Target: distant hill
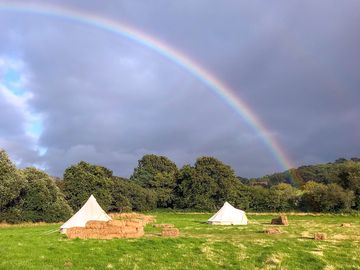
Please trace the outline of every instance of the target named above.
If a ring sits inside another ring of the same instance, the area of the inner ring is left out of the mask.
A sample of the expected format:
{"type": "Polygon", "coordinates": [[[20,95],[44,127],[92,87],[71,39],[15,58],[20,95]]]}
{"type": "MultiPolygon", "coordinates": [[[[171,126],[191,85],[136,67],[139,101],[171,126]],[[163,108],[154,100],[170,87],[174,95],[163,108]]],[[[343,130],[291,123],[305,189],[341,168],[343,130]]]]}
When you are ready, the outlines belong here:
{"type": "Polygon", "coordinates": [[[332,163],[321,164],[300,166],[300,167],[282,172],[264,176],[259,178],[249,180],[249,185],[263,185],[272,186],[281,183],[286,183],[290,184],[295,187],[299,187],[305,183],[309,181],[313,181],[322,183],[326,184],[335,183],[339,181],[339,176],[340,172],[344,170],[348,165],[356,163],[360,164],[360,158],[355,157],[348,160],[344,158],[340,158],[332,163]]]}

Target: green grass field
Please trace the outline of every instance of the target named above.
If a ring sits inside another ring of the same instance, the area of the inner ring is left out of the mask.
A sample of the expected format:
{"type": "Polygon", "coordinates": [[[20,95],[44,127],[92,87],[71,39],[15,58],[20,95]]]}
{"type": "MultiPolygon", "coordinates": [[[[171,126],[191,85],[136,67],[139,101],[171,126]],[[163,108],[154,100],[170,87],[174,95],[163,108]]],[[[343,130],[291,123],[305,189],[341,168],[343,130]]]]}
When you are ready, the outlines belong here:
{"type": "Polygon", "coordinates": [[[264,229],[270,226],[269,221],[277,215],[248,215],[250,223],[248,226],[210,226],[204,222],[212,215],[208,214],[169,212],[154,212],[158,223],[173,223],[181,230],[181,236],[176,238],[163,238],[158,235],[159,229],[147,225],[146,230],[146,237],[139,239],[90,240],[69,240],[53,230],[58,228],[59,224],[46,224],[7,226],[0,226],[0,269],[182,269],[318,269],[360,269],[360,217],[341,215],[322,215],[310,216],[288,215],[290,225],[286,227],[278,226],[283,232],[278,235],[267,235],[263,233],[264,229]],[[316,241],[311,238],[315,232],[323,232],[328,234],[328,240],[322,241],[316,241]],[[341,223],[351,223],[351,228],[340,227],[341,223]]]}

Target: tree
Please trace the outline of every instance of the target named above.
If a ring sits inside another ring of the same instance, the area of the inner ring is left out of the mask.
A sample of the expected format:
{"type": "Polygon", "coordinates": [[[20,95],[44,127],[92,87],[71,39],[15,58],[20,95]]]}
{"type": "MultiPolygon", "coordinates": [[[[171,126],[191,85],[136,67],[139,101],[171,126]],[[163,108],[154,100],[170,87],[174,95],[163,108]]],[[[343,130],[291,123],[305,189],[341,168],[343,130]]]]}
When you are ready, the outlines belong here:
{"type": "Polygon", "coordinates": [[[333,212],[345,210],[349,210],[354,203],[354,195],[352,191],[345,190],[340,186],[336,184],[332,184],[326,185],[310,181],[303,187],[304,192],[301,198],[300,206],[302,210],[309,211],[322,212],[320,211],[329,212],[333,212]]]}
{"type": "Polygon", "coordinates": [[[13,209],[17,204],[25,190],[27,185],[26,181],[22,174],[17,170],[16,166],[12,163],[7,154],[4,150],[0,150],[0,212],[4,215],[0,215],[0,220],[4,218],[6,211],[13,211],[14,216],[19,214],[20,209],[13,209]]]}
{"type": "Polygon", "coordinates": [[[273,210],[269,207],[270,195],[270,190],[261,186],[252,186],[254,187],[249,187],[250,191],[250,198],[249,209],[256,211],[266,211],[273,210]]]}
{"type": "Polygon", "coordinates": [[[112,179],[112,196],[113,200],[111,206],[111,211],[121,212],[125,212],[131,210],[140,211],[153,210],[156,206],[157,198],[155,192],[151,190],[142,187],[132,181],[119,177],[114,176],[112,179]]]}
{"type": "Polygon", "coordinates": [[[214,199],[213,201],[214,194],[216,194],[218,187],[215,181],[211,177],[204,175],[200,175],[197,170],[189,165],[185,165],[180,171],[179,175],[177,179],[177,184],[175,190],[176,198],[175,202],[175,206],[182,209],[187,208],[201,210],[211,210],[217,208],[214,199]]]}
{"type": "Polygon", "coordinates": [[[215,205],[220,206],[226,201],[229,201],[236,196],[236,189],[238,186],[239,181],[233,170],[230,166],[223,163],[217,159],[213,157],[201,157],[196,160],[195,169],[200,177],[209,177],[216,187],[215,192],[212,196],[213,200],[215,201],[215,205]]]}
{"type": "Polygon", "coordinates": [[[342,163],[339,167],[339,171],[337,181],[337,183],[345,189],[351,190],[354,192],[355,196],[355,208],[360,211],[360,162],[358,162],[353,160],[345,163],[342,163]]]}
{"type": "Polygon", "coordinates": [[[34,168],[27,168],[22,171],[27,181],[28,185],[25,193],[23,197],[21,206],[23,213],[23,217],[24,221],[29,221],[36,222],[40,221],[51,222],[57,222],[66,220],[71,216],[73,212],[72,210],[65,200],[63,195],[51,177],[44,172],[34,168]]]}
{"type": "Polygon", "coordinates": [[[236,202],[240,203],[238,190],[242,185],[229,165],[225,164],[213,157],[201,157],[196,160],[194,167],[187,165],[182,168],[177,179],[177,185],[175,189],[175,193],[177,197],[176,202],[176,207],[183,208],[192,208],[197,209],[212,210],[222,206],[225,201],[232,203],[236,202]]]}
{"type": "Polygon", "coordinates": [[[281,183],[270,188],[269,201],[270,210],[277,211],[287,211],[293,209],[297,206],[298,200],[299,198],[297,190],[289,184],[284,183],[281,183]]]}
{"type": "Polygon", "coordinates": [[[112,171],[102,166],[94,165],[82,161],[77,164],[71,166],[65,170],[63,184],[63,191],[66,199],[71,207],[76,211],[84,204],[91,194],[95,196],[98,202],[105,211],[109,210],[113,199],[111,195],[112,178],[112,171]]]}
{"type": "Polygon", "coordinates": [[[173,203],[173,190],[175,186],[176,181],[176,177],[178,170],[176,164],[167,158],[168,157],[153,155],[145,155],[138,163],[138,167],[134,169],[134,172],[130,179],[141,186],[152,190],[156,193],[157,197],[157,207],[171,207],[173,203]]]}

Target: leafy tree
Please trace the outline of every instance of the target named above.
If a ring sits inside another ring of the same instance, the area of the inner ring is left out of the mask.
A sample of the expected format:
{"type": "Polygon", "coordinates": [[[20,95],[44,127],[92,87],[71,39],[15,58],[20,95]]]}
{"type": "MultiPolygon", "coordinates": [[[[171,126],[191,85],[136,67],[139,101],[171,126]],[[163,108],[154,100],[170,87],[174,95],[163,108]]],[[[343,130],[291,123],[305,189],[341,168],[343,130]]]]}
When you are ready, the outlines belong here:
{"type": "Polygon", "coordinates": [[[133,182],[123,178],[114,176],[112,179],[112,195],[113,201],[111,205],[111,211],[124,212],[131,210],[140,211],[152,210],[156,207],[157,197],[153,190],[146,189],[133,182]]]}
{"type": "Polygon", "coordinates": [[[216,187],[216,190],[212,197],[215,202],[216,206],[221,206],[225,201],[229,201],[236,196],[236,188],[238,187],[239,181],[233,170],[230,166],[225,164],[213,157],[201,157],[196,160],[195,169],[200,177],[209,177],[216,187]]]}
{"type": "Polygon", "coordinates": [[[135,169],[133,174],[130,179],[141,186],[145,188],[152,189],[156,193],[157,197],[157,207],[171,207],[173,203],[173,190],[175,186],[176,181],[176,177],[178,170],[176,164],[167,158],[168,157],[153,155],[145,155],[138,163],[138,167],[135,169]]]}
{"type": "Polygon", "coordinates": [[[339,172],[337,180],[337,183],[345,189],[348,189],[353,191],[355,195],[355,208],[360,211],[360,162],[358,162],[353,160],[345,163],[342,163],[339,167],[339,172]]]}
{"type": "Polygon", "coordinates": [[[352,191],[347,191],[338,185],[334,184],[325,185],[320,183],[310,181],[303,187],[304,191],[301,200],[301,209],[307,211],[312,211],[319,212],[323,211],[328,212],[332,212],[344,210],[349,210],[354,202],[354,195],[352,191]]]}
{"type": "Polygon", "coordinates": [[[232,203],[236,202],[240,203],[239,196],[237,189],[242,186],[231,167],[212,157],[199,157],[193,167],[187,165],[182,168],[177,179],[177,185],[175,191],[177,196],[176,207],[183,208],[189,208],[209,210],[215,209],[221,206],[226,201],[232,203]]]}
{"type": "Polygon", "coordinates": [[[297,205],[299,197],[297,190],[289,184],[284,183],[280,183],[280,184],[273,186],[270,188],[269,199],[269,210],[278,211],[288,211],[295,208],[297,205]]]}
{"type": "Polygon", "coordinates": [[[185,165],[180,171],[179,175],[177,179],[177,184],[175,189],[176,197],[175,206],[178,208],[186,208],[204,210],[210,210],[216,208],[216,204],[212,198],[216,192],[217,188],[218,188],[216,183],[211,177],[204,175],[200,175],[197,170],[189,165],[185,165]]]}
{"type": "Polygon", "coordinates": [[[65,200],[63,194],[62,194],[52,178],[44,172],[34,168],[25,168],[23,173],[28,183],[27,189],[22,199],[22,203],[21,207],[23,212],[23,219],[26,221],[31,221],[35,222],[39,221],[52,222],[57,222],[65,220],[69,218],[73,212],[72,210],[65,200]]]}
{"type": "Polygon", "coordinates": [[[0,150],[0,212],[4,212],[5,210],[9,210],[10,208],[15,206],[20,199],[22,194],[25,190],[27,183],[21,172],[19,172],[14,164],[12,163],[7,154],[4,150],[0,150]]]}
{"type": "Polygon", "coordinates": [[[254,187],[250,187],[250,200],[249,209],[260,212],[263,211],[268,211],[270,210],[269,205],[270,190],[261,186],[252,186],[254,187]]]}
{"type": "Polygon", "coordinates": [[[65,170],[63,181],[63,190],[65,197],[69,204],[75,211],[79,210],[92,193],[95,196],[98,202],[106,212],[109,209],[112,202],[111,185],[112,187],[112,171],[102,166],[94,165],[82,161],[77,164],[71,166],[65,170]]]}

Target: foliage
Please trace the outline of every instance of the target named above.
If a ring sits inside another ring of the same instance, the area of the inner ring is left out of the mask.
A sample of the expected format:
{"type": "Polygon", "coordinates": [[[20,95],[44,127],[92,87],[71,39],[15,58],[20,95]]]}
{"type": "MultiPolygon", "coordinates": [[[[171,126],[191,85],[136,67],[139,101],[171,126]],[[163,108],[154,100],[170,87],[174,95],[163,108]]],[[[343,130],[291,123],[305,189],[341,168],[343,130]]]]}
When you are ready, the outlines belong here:
{"type": "Polygon", "coordinates": [[[173,190],[175,186],[176,181],[176,177],[178,170],[176,164],[167,158],[168,157],[153,155],[145,155],[138,163],[138,167],[134,169],[134,172],[130,179],[141,186],[150,189],[154,191],[157,197],[157,207],[171,207],[173,203],[173,190]]]}
{"type": "Polygon", "coordinates": [[[145,211],[155,209],[157,200],[156,194],[152,190],[146,189],[140,186],[133,182],[123,178],[117,177],[112,177],[112,196],[113,200],[111,206],[111,211],[121,212],[125,212],[130,210],[139,211],[145,211]]]}
{"type": "Polygon", "coordinates": [[[63,191],[66,199],[71,207],[77,212],[90,196],[92,194],[95,196],[98,202],[106,212],[109,209],[112,202],[111,188],[112,182],[112,171],[102,166],[94,165],[82,161],[77,164],[71,166],[65,170],[63,181],[63,191]]]}
{"type": "Polygon", "coordinates": [[[241,184],[231,167],[212,157],[202,157],[197,159],[194,167],[187,165],[182,168],[177,179],[175,191],[177,197],[175,206],[179,208],[188,208],[209,210],[218,208],[226,201],[234,202],[238,196],[237,189],[241,184]]]}
{"type": "Polygon", "coordinates": [[[93,193],[105,211],[148,211],[157,207],[161,208],[170,207],[179,209],[212,210],[219,209],[226,200],[236,207],[249,211],[291,211],[296,210],[322,212],[332,212],[349,211],[353,209],[360,210],[360,159],[356,158],[349,160],[341,158],[332,163],[304,166],[284,172],[266,176],[259,179],[248,179],[237,176],[230,166],[213,157],[199,157],[193,166],[185,165],[180,171],[173,162],[164,156],[146,155],[140,160],[130,180],[112,175],[112,171],[104,167],[87,163],[83,161],[66,169],[63,180],[54,178],[39,170],[32,168],[18,170],[10,160],[5,151],[0,151],[0,220],[12,223],[23,221],[43,221],[52,222],[66,219],[72,211],[71,207],[77,211],[93,193]]]}
{"type": "Polygon", "coordinates": [[[347,162],[343,162],[343,163],[339,165],[339,170],[337,183],[343,187],[345,189],[351,190],[354,192],[355,196],[355,209],[360,210],[360,160],[356,160],[354,157],[351,161],[347,162]]]}
{"type": "Polygon", "coordinates": [[[334,212],[342,210],[349,210],[353,206],[354,202],[354,195],[352,191],[348,191],[336,184],[331,184],[327,185],[320,183],[310,181],[303,186],[304,192],[301,198],[300,206],[302,210],[309,211],[322,212],[320,211],[329,212],[334,212]]]}
{"type": "Polygon", "coordinates": [[[342,158],[337,159],[335,162],[331,163],[311,165],[301,166],[296,169],[292,169],[279,173],[275,173],[271,175],[267,175],[257,179],[252,179],[249,184],[253,184],[265,182],[270,186],[276,185],[280,183],[286,183],[290,184],[295,187],[299,188],[307,182],[312,181],[325,184],[338,183],[339,174],[343,171],[352,168],[356,171],[360,169],[360,159],[355,157],[354,157],[349,160],[342,158]]]}
{"type": "Polygon", "coordinates": [[[216,192],[217,187],[215,182],[211,178],[207,176],[201,176],[195,168],[189,165],[185,165],[180,171],[177,182],[175,190],[176,197],[175,202],[175,207],[182,209],[186,208],[195,209],[215,209],[215,204],[211,198],[216,192]]]}
{"type": "Polygon", "coordinates": [[[0,221],[4,221],[9,223],[30,222],[44,221],[47,222],[56,222],[64,220],[70,217],[72,210],[64,199],[63,195],[51,177],[44,172],[33,168],[29,168],[22,170],[18,170],[8,157],[5,151],[0,151],[0,221]]]}
{"type": "Polygon", "coordinates": [[[23,170],[23,172],[28,184],[26,191],[22,199],[22,217],[24,221],[30,221],[35,222],[39,221],[52,222],[58,222],[70,218],[73,212],[72,210],[65,200],[63,194],[62,194],[52,178],[44,172],[34,168],[27,168],[23,170]]]}
{"type": "Polygon", "coordinates": [[[22,174],[18,171],[16,167],[11,161],[5,151],[0,149],[0,211],[2,212],[6,209],[8,209],[15,205],[20,198],[25,189],[27,185],[26,181],[22,174]]]}

